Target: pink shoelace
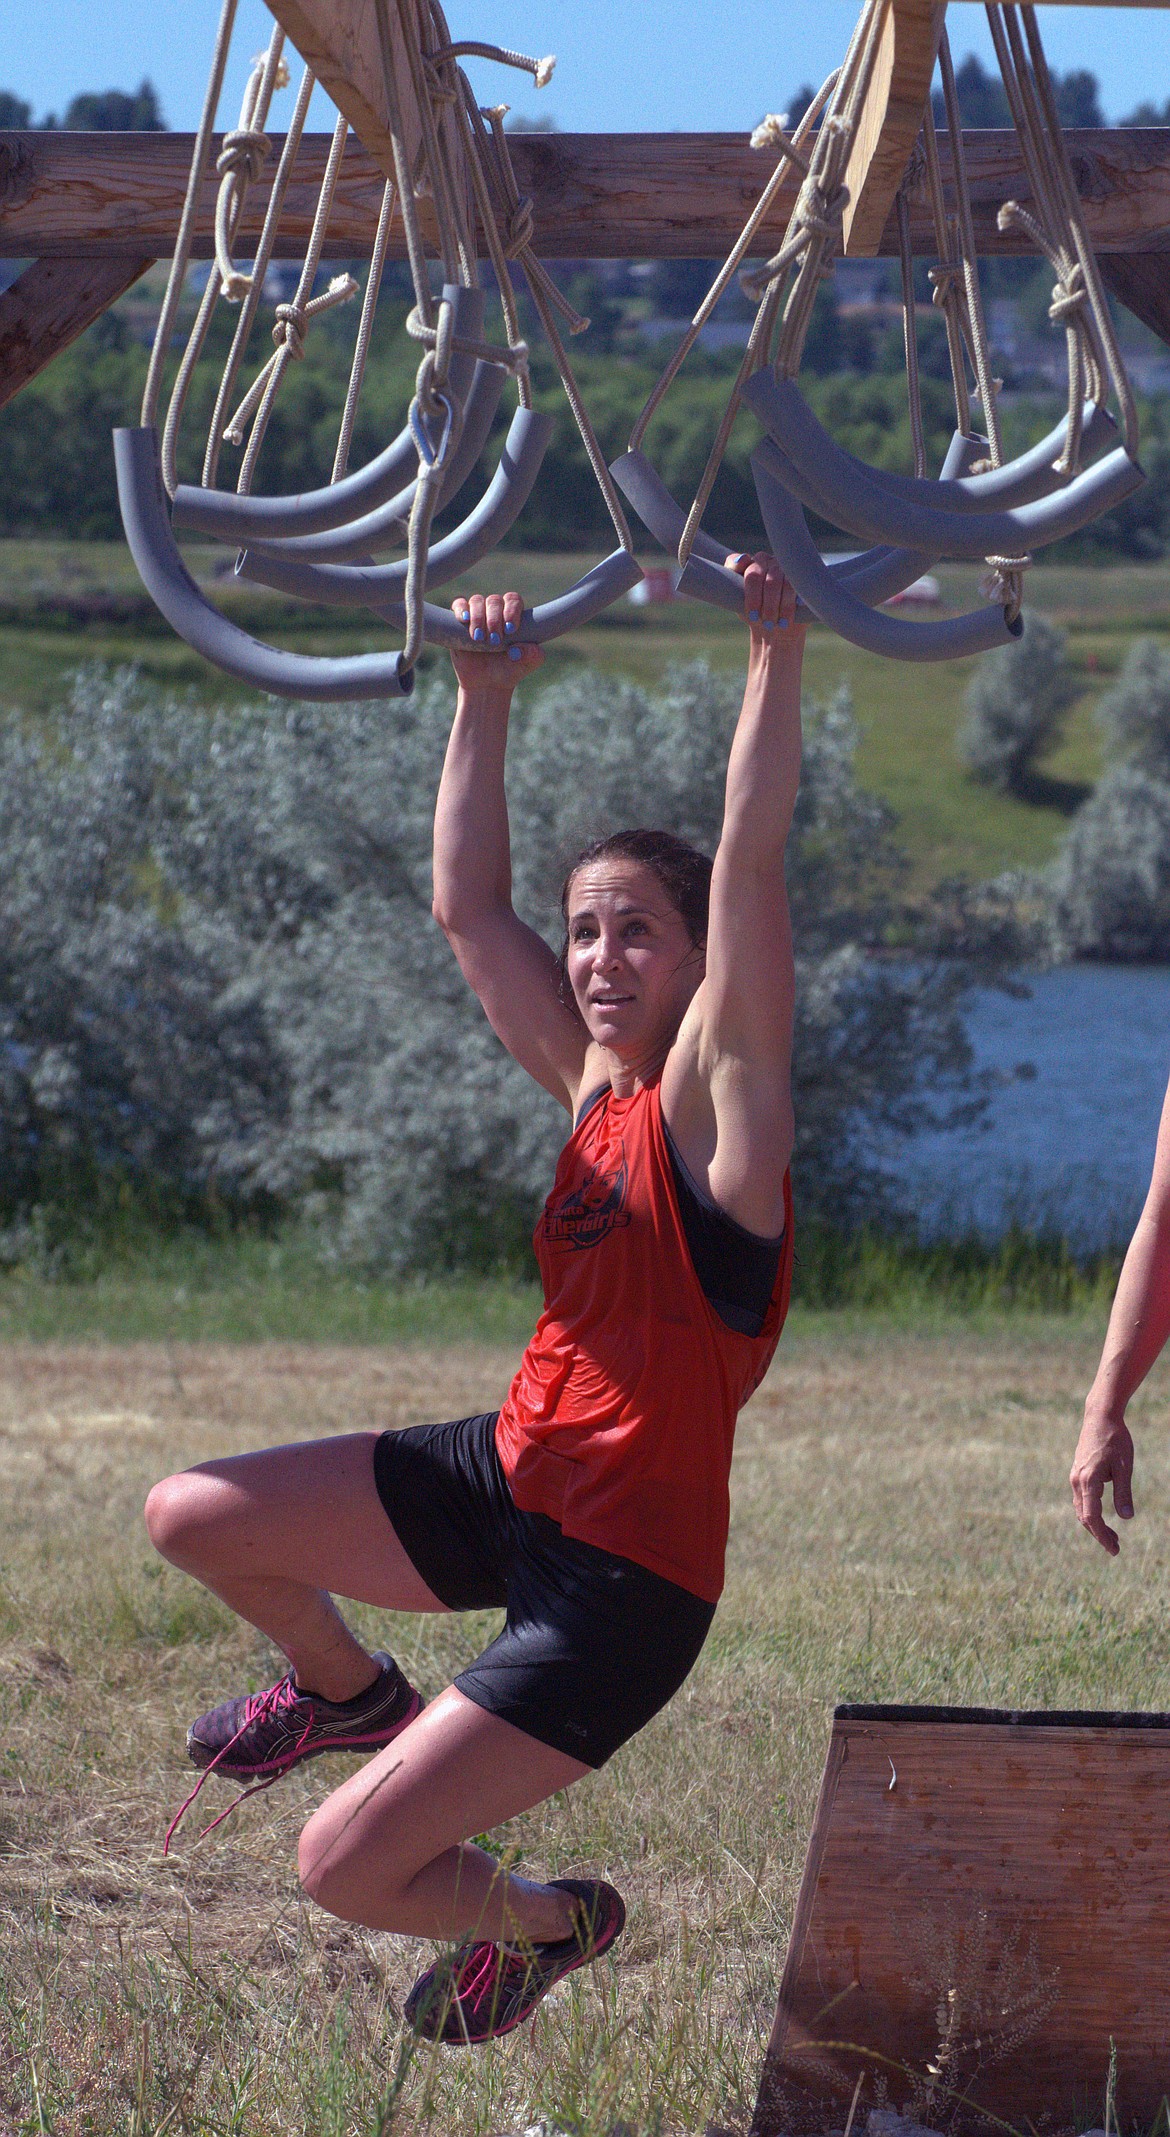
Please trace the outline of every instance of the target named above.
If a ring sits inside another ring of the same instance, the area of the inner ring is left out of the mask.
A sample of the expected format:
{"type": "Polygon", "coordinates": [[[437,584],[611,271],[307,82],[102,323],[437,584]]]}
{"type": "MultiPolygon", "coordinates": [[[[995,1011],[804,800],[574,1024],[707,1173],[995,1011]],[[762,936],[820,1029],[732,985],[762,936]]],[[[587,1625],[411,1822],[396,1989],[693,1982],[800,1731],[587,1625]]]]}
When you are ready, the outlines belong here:
{"type": "MultiPolygon", "coordinates": [[[[164,1857],[168,1854],[171,1841],[187,1812],[222,1759],[255,1721],[275,1716],[282,1708],[295,1704],[300,1695],[290,1676],[286,1676],[260,1694],[250,1695],[245,1702],[243,1718],[236,1732],[220,1749],[200,1774],[195,1785],[176,1813],[167,1829],[163,1851],[164,1857]]],[[[243,1801],[270,1788],[296,1758],[312,1729],[312,1710],[301,1735],[288,1757],[273,1774],[247,1787],[197,1835],[196,1845],[232,1814],[243,1801]]]]}

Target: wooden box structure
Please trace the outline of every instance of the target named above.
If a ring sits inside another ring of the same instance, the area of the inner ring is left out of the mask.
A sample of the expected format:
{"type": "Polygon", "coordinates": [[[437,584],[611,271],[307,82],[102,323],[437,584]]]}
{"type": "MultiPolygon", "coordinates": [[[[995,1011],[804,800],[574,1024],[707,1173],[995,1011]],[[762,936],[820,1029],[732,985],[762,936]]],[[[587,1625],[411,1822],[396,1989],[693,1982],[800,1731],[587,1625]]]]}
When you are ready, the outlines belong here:
{"type": "Polygon", "coordinates": [[[941,2129],[1065,2129],[1100,2121],[1111,2055],[1115,2053],[1117,2128],[1151,2127],[1170,2088],[1170,1715],[1039,1712],[850,1705],[837,1709],[753,2124],[753,2137],[843,2130],[858,2086],[853,2126],[863,2130],[869,2107],[885,2103],[941,2129]]]}

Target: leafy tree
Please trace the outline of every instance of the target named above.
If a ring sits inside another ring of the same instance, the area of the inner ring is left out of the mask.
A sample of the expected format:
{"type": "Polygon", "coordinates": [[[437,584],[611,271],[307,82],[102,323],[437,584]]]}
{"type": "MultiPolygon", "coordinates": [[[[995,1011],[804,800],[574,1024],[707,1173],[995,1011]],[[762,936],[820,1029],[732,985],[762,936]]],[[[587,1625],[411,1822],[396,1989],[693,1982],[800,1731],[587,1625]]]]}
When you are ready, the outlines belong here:
{"type": "Polygon", "coordinates": [[[159,107],[157,93],[149,79],[144,78],[135,92],[129,93],[115,89],[79,94],[71,100],[61,124],[66,130],[123,132],[128,131],[154,132],[167,129],[159,107]]]}
{"type": "Polygon", "coordinates": [[[24,130],[32,125],[32,106],[9,90],[0,90],[0,129],[24,130]]]}
{"type": "MultiPolygon", "coordinates": [[[[1010,129],[1013,123],[1010,108],[998,72],[989,73],[973,52],[955,68],[955,85],[963,125],[973,129],[987,128],[1010,129]]],[[[1098,127],[1104,124],[1096,76],[1086,70],[1072,70],[1064,75],[1053,69],[1052,80],[1057,110],[1065,127],[1098,127]]],[[[932,100],[937,124],[946,125],[946,111],[941,89],[936,89],[932,100]]]]}
{"type": "Polygon", "coordinates": [[[1166,961],[1170,956],[1170,778],[1152,775],[1135,762],[1111,765],[1073,820],[1049,877],[1053,929],[1058,949],[1066,956],[1125,961],[1166,961]]]}
{"type": "MultiPolygon", "coordinates": [[[[519,1254],[548,1182],[565,1123],[494,1040],[430,917],[429,824],[453,699],[448,677],[435,678],[403,706],[261,706],[216,713],[93,675],[82,679],[56,733],[0,729],[0,1204],[16,1222],[94,1176],[145,1182],[156,1192],[296,1210],[318,1225],[323,1250],[383,1266],[479,1263],[519,1254]]],[[[962,983],[955,968],[872,956],[900,870],[884,811],[853,780],[854,725],[846,701],[808,711],[805,773],[790,850],[790,884],[800,946],[795,1078],[801,1207],[840,1220],[880,1202],[881,1183],[870,1155],[875,1127],[909,1130],[932,1113],[927,1092],[959,1092],[967,1053],[955,1010],[962,983]]],[[[700,665],[677,672],[658,696],[586,671],[543,688],[517,714],[508,758],[518,906],[555,943],[561,872],[584,839],[640,816],[714,847],[736,687],[700,665]]]]}
{"type": "Polygon", "coordinates": [[[955,739],[960,758],[974,778],[999,790],[1023,793],[1039,758],[1055,744],[1066,713],[1080,692],[1068,655],[1065,634],[1034,611],[1025,611],[1022,637],[983,656],[966,694],[967,716],[955,739]]]}
{"type": "Polygon", "coordinates": [[[1170,656],[1156,639],[1146,636],[1132,641],[1116,684],[1100,698],[1096,714],[1115,753],[1127,755],[1131,763],[1156,778],[1170,779],[1170,656]]]}

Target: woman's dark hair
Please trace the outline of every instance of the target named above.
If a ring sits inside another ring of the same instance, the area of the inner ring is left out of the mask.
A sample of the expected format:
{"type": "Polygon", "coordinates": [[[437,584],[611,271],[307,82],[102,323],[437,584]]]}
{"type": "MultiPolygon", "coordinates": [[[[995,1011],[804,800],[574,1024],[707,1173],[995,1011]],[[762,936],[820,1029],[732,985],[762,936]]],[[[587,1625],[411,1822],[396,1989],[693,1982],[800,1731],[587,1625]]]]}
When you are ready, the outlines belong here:
{"type": "Polygon", "coordinates": [[[580,852],[565,876],[561,894],[561,911],[566,930],[560,960],[563,983],[568,949],[568,903],[573,878],[581,868],[606,859],[626,859],[646,866],[654,875],[668,898],[683,920],[696,947],[706,942],[712,860],[678,836],[665,831],[640,828],[618,832],[592,842],[580,852]]]}

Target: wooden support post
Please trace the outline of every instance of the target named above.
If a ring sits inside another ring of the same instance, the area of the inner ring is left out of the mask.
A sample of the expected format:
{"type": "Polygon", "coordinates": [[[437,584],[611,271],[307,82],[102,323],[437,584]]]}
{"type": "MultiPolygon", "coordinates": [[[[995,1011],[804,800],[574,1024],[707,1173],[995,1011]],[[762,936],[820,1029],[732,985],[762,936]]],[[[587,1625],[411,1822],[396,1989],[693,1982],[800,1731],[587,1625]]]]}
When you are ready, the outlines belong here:
{"type": "Polygon", "coordinates": [[[1166,343],[1170,343],[1170,253],[1103,254],[1099,262],[1103,279],[1113,295],[1166,343]]]}
{"type": "Polygon", "coordinates": [[[922,124],[945,18],[945,0],[888,0],[875,65],[844,177],[850,195],[842,222],[845,256],[874,256],[879,252],[884,231],[922,124]]]}
{"type": "Polygon", "coordinates": [[[154,263],[152,258],[51,258],[36,260],[0,297],[0,407],[134,284],[154,263]]]}

